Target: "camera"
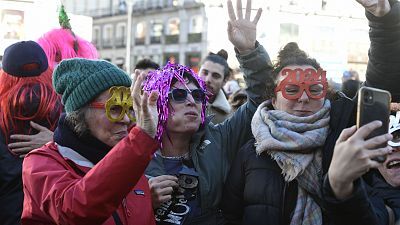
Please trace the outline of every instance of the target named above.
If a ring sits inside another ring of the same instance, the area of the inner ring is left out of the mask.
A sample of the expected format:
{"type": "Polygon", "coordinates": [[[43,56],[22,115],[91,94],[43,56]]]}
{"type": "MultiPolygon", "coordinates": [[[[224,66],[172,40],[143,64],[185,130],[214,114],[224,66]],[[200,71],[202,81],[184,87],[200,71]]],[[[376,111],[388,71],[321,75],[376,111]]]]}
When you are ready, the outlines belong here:
{"type": "Polygon", "coordinates": [[[365,91],[364,94],[364,99],[363,97],[364,104],[372,104],[374,99],[373,96],[373,92],[367,91],[365,91]]]}

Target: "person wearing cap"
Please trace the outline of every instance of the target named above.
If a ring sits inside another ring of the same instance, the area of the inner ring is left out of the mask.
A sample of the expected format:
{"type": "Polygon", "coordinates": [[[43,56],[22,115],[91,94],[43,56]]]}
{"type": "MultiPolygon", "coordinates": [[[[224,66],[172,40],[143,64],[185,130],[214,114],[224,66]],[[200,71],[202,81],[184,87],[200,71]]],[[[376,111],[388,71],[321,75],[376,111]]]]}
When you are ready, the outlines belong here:
{"type": "MultiPolygon", "coordinates": [[[[66,13],[62,5],[59,14],[59,21],[61,28],[51,30],[43,34],[37,41],[37,42],[43,49],[47,57],[49,68],[53,71],[56,66],[64,59],[77,58],[98,59],[98,53],[93,44],[77,35],[73,32],[66,13]]],[[[22,150],[29,151],[39,147],[48,142],[45,138],[46,137],[52,136],[52,131],[38,124],[33,124],[32,128],[40,132],[33,135],[21,134],[17,134],[10,137],[15,141],[7,146],[13,151],[20,151],[22,150]]],[[[51,81],[51,71],[50,73],[49,80],[51,81]]]]}
{"type": "Polygon", "coordinates": [[[374,204],[379,203],[381,206],[386,208],[389,216],[389,225],[392,225],[400,223],[400,150],[400,112],[397,108],[392,106],[399,104],[392,104],[391,109],[393,113],[390,117],[389,132],[393,137],[393,139],[387,143],[393,148],[392,153],[388,154],[385,161],[379,166],[377,170],[372,170],[366,178],[371,186],[369,193],[374,204]]]}
{"type": "MultiPolygon", "coordinates": [[[[53,90],[51,82],[51,71],[48,67],[47,58],[42,48],[36,43],[32,41],[22,41],[11,45],[6,48],[3,56],[3,66],[0,72],[0,218],[1,224],[19,224],[21,216],[23,200],[22,179],[21,180],[23,156],[30,150],[20,148],[12,151],[7,145],[14,142],[12,136],[17,134],[36,135],[37,130],[33,129],[37,126],[42,126],[50,131],[56,128],[57,122],[62,109],[60,98],[53,90]]],[[[43,135],[41,143],[44,144],[52,139],[52,135],[43,135]]]]}
{"type": "MultiPolygon", "coordinates": [[[[154,101],[157,97],[156,93],[144,94],[139,101],[133,103],[130,90],[131,80],[126,73],[107,61],[76,58],[62,61],[53,73],[53,84],[55,91],[61,95],[66,113],[61,116],[54,134],[54,141],[29,153],[24,159],[22,178],[24,185],[24,204],[21,222],[25,224],[141,224],[154,224],[154,219],[147,180],[143,173],[154,152],[158,147],[158,143],[154,139],[157,120],[154,101]],[[133,116],[133,106],[135,109],[136,117],[133,116]],[[136,119],[136,126],[132,127],[136,119]]],[[[136,85],[133,92],[140,92],[140,86],[136,85]]]]}
{"type": "Polygon", "coordinates": [[[387,143],[393,147],[393,153],[388,155],[385,162],[378,168],[380,173],[386,181],[391,186],[400,188],[400,110],[394,115],[390,115],[390,122],[389,133],[393,135],[393,139],[387,143]]]}

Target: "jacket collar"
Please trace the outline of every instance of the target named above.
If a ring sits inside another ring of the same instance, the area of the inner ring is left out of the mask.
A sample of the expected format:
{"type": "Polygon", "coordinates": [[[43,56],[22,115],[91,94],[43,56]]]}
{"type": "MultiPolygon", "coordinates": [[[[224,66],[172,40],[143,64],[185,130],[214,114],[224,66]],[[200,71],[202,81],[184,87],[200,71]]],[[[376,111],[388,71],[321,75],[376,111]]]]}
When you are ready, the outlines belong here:
{"type": "Polygon", "coordinates": [[[213,107],[218,109],[228,114],[231,112],[231,107],[224,94],[222,90],[220,90],[216,97],[215,101],[213,103],[209,103],[209,107],[213,107]]]}
{"type": "Polygon", "coordinates": [[[88,160],[94,164],[96,164],[113,148],[109,146],[99,140],[90,134],[83,137],[78,137],[73,130],[69,127],[68,123],[65,119],[65,114],[62,114],[58,122],[58,126],[54,133],[54,141],[58,144],[65,147],[72,149],[88,160]]]}
{"type": "MultiPolygon", "coordinates": [[[[206,131],[207,128],[208,130],[208,125],[211,121],[213,117],[214,116],[207,116],[203,126],[202,125],[196,133],[192,136],[190,144],[190,157],[191,159],[193,154],[196,154],[195,151],[202,151],[209,143],[210,145],[210,141],[204,139],[206,131]]],[[[158,176],[166,174],[164,166],[162,157],[159,155],[155,153],[153,158],[146,169],[145,173],[148,178],[150,178],[153,176],[158,176]]]]}

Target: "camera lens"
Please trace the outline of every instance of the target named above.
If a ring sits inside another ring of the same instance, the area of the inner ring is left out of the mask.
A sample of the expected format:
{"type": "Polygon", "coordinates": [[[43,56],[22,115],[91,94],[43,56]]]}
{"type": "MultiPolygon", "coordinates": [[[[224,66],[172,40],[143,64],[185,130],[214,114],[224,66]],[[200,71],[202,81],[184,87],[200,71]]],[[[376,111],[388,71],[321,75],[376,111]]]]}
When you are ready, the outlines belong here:
{"type": "Polygon", "coordinates": [[[364,102],[367,103],[372,103],[373,101],[373,97],[372,93],[368,92],[370,91],[365,91],[364,96],[364,102]]]}

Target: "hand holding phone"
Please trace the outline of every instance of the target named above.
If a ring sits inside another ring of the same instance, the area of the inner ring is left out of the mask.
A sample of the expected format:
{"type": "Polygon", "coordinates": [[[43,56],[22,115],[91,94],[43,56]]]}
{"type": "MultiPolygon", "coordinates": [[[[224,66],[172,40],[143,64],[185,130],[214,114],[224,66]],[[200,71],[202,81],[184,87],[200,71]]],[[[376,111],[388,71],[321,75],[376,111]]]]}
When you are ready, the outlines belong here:
{"type": "MultiPolygon", "coordinates": [[[[370,133],[370,135],[365,140],[388,133],[389,126],[390,106],[391,96],[389,92],[384,90],[374,88],[366,87],[362,87],[359,91],[358,95],[357,118],[357,128],[358,128],[373,121],[378,120],[382,122],[382,126],[376,129],[370,133]]],[[[384,162],[387,158],[384,156],[380,156],[373,159],[379,162],[384,162]]],[[[388,143],[385,143],[376,147],[386,147],[388,143]]]]}

